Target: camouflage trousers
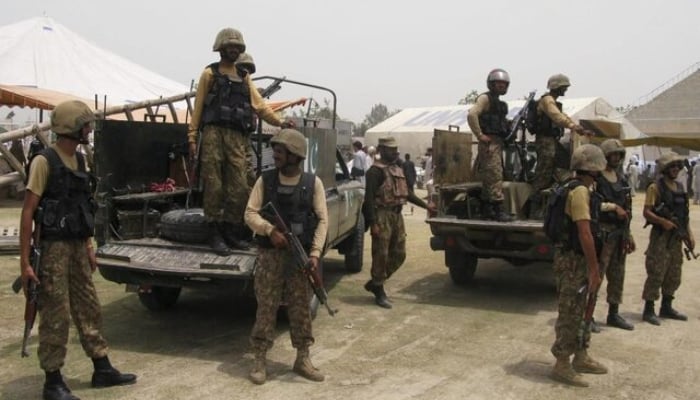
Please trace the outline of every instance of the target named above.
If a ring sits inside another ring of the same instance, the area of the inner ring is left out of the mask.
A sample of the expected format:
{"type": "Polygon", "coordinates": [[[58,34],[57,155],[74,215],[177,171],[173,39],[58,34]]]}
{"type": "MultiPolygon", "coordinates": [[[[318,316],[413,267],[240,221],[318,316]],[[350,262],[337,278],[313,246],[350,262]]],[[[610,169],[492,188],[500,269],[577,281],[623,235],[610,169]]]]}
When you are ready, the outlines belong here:
{"type": "Polygon", "coordinates": [[[371,277],[374,284],[379,285],[383,285],[386,280],[398,270],[405,260],[406,256],[406,235],[404,221],[401,212],[396,212],[390,209],[384,208],[379,208],[376,213],[376,224],[379,225],[379,235],[372,235],[372,256],[371,277]]]}
{"type": "Polygon", "coordinates": [[[71,317],[76,326],[81,344],[87,356],[91,358],[98,358],[107,355],[107,343],[100,333],[102,323],[100,306],[92,279],[92,274],[86,249],[85,240],[67,240],[65,241],[43,241],[42,246],[42,255],[38,303],[39,323],[39,339],[38,356],[41,368],[46,371],[56,371],[64,365],[69,335],[69,328],[71,317]]]}
{"type": "Polygon", "coordinates": [[[294,348],[307,348],[315,342],[312,333],[311,317],[309,308],[311,299],[308,279],[294,264],[289,251],[263,248],[259,248],[258,262],[254,277],[255,293],[257,303],[256,320],[252,330],[250,340],[254,352],[264,352],[273,346],[277,311],[283,300],[287,307],[290,329],[291,342],[294,348]]]}
{"type": "Polygon", "coordinates": [[[493,135],[489,135],[491,141],[487,143],[482,141],[478,141],[478,153],[476,163],[476,172],[477,176],[482,182],[482,192],[481,196],[482,200],[489,202],[501,202],[504,200],[503,187],[503,153],[504,145],[503,141],[500,137],[493,135]]]}
{"type": "Polygon", "coordinates": [[[248,165],[247,157],[249,152],[248,138],[240,132],[232,129],[213,125],[208,125],[203,128],[201,150],[201,176],[204,184],[203,205],[204,215],[211,220],[242,224],[244,211],[250,192],[248,165]]]}
{"type": "Polygon", "coordinates": [[[583,332],[583,316],[586,305],[586,290],[580,291],[582,287],[587,286],[587,264],[583,256],[572,251],[566,251],[559,248],[555,248],[553,268],[557,284],[558,298],[558,316],[555,326],[556,339],[551,349],[552,354],[557,358],[569,356],[580,349],[579,336],[583,335],[585,344],[583,348],[587,348],[590,340],[590,331],[583,332]]]}
{"type": "Polygon", "coordinates": [[[625,274],[626,253],[622,248],[622,238],[619,234],[614,236],[608,236],[608,238],[603,244],[599,257],[599,264],[601,276],[607,278],[607,302],[610,304],[622,304],[622,298],[625,274]]]}
{"type": "Polygon", "coordinates": [[[570,170],[556,167],[556,157],[557,139],[553,137],[537,135],[535,140],[537,156],[537,161],[532,186],[535,193],[551,187],[555,183],[559,183],[563,182],[571,176],[570,170]]]}
{"type": "Polygon", "coordinates": [[[673,296],[676,291],[680,286],[681,282],[681,275],[683,259],[682,250],[682,241],[670,231],[664,231],[654,227],[651,231],[649,243],[645,254],[646,256],[645,264],[647,273],[647,278],[644,285],[642,298],[646,301],[655,301],[659,299],[659,289],[661,289],[661,293],[666,296],[673,296]]]}

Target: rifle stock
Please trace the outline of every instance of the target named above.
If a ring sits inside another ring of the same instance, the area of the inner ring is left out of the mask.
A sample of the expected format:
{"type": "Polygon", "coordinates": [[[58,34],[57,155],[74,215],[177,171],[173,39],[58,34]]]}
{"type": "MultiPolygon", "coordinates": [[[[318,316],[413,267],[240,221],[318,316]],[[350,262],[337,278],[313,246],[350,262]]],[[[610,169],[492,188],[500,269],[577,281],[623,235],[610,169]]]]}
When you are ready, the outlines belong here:
{"type": "MultiPolygon", "coordinates": [[[[21,357],[28,357],[29,355],[27,348],[29,338],[36,318],[39,289],[38,285],[33,281],[28,281],[27,286],[24,315],[24,320],[25,324],[21,349],[21,357]]],[[[40,246],[41,228],[41,223],[44,210],[40,207],[35,211],[34,220],[35,227],[33,232],[29,258],[29,262],[33,270],[35,276],[39,278],[41,271],[41,250],[40,246]]],[[[17,294],[22,288],[22,280],[20,276],[13,283],[12,288],[17,294]]]]}
{"type": "Polygon", "coordinates": [[[589,337],[592,323],[593,323],[593,316],[597,302],[598,288],[592,292],[588,290],[588,285],[585,285],[579,289],[579,292],[585,293],[586,297],[586,307],[583,318],[580,330],[578,335],[579,345],[580,348],[585,348],[587,337],[589,337]]]}
{"type": "MultiPolygon", "coordinates": [[[[674,223],[678,227],[673,231],[673,235],[669,237],[669,241],[668,245],[670,245],[670,239],[675,236],[681,240],[684,246],[683,250],[686,258],[690,261],[691,259],[697,259],[700,255],[694,252],[694,247],[691,242],[688,230],[686,225],[682,224],[678,217],[677,218],[665,203],[661,202],[660,204],[652,209],[653,213],[660,217],[667,219],[674,223]]],[[[645,227],[650,224],[647,220],[645,227]]]]}
{"type": "Polygon", "coordinates": [[[318,270],[312,270],[309,263],[309,259],[302,245],[297,237],[288,228],[275,206],[270,201],[260,209],[261,215],[268,215],[274,220],[273,224],[286,238],[288,242],[290,250],[299,270],[306,275],[313,291],[320,303],[324,305],[328,311],[329,315],[333,316],[339,311],[336,309],[332,309],[328,303],[328,296],[323,284],[322,279],[318,270]]]}

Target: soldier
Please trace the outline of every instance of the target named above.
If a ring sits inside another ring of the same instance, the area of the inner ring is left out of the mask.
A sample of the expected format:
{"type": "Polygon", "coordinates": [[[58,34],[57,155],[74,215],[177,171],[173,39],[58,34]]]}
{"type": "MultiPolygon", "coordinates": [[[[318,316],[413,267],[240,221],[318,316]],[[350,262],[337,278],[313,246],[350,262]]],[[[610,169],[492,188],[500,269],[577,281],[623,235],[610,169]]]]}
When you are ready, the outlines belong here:
{"type": "Polygon", "coordinates": [[[541,191],[548,188],[555,182],[564,182],[569,175],[568,154],[562,154],[557,154],[557,147],[561,148],[558,153],[562,153],[563,147],[558,143],[563,133],[564,127],[580,135],[592,135],[593,133],[577,124],[567,115],[562,110],[562,103],[557,101],[558,97],[563,97],[571,84],[569,78],[561,73],[549,77],[547,84],[548,93],[544,94],[539,100],[537,106],[537,132],[530,132],[536,135],[536,141],[537,161],[534,179],[532,183],[533,189],[536,195],[541,191]]]}
{"type": "Polygon", "coordinates": [[[292,346],[298,350],[293,369],[297,374],[314,381],[324,381],[324,376],[312,364],[309,357],[309,347],[314,343],[309,306],[310,300],[308,279],[294,264],[286,237],[269,221],[258,214],[264,203],[273,202],[291,231],[297,234],[308,255],[312,270],[318,268],[326,238],[328,221],[325,191],[321,180],[310,173],[304,173],[301,165],[307,154],[306,138],[299,132],[292,129],[282,129],[271,141],[276,169],[265,172],[255,183],[245,211],[245,222],[259,237],[258,265],[255,272],[255,291],[257,303],[256,319],[250,338],[255,357],[254,365],[250,373],[251,382],[262,385],[266,380],[266,353],[272,345],[277,310],[284,295],[288,310],[292,346]]]}
{"type": "Polygon", "coordinates": [[[684,158],[673,152],[668,152],[657,159],[657,169],[660,174],[659,179],[647,187],[643,214],[648,223],[653,225],[646,254],[646,264],[647,278],[644,285],[643,296],[645,303],[643,314],[643,320],[654,325],[660,325],[660,321],[655,313],[654,303],[659,297],[659,289],[661,289],[662,299],[659,316],[665,318],[686,321],[688,317],[680,313],[672,307],[673,296],[681,283],[681,269],[683,260],[682,247],[682,232],[687,232],[688,247],[693,251],[695,244],[694,237],[689,226],[689,207],[687,194],[676,180],[679,171],[683,166],[684,158]]]}
{"type": "Polygon", "coordinates": [[[29,280],[39,285],[38,310],[40,318],[38,355],[41,368],[45,371],[46,379],[43,390],[43,400],[77,400],[63,380],[60,369],[64,364],[67,348],[70,320],[75,323],[83,349],[93,362],[92,387],[98,387],[131,384],[137,380],[135,375],[121,373],[112,366],[107,355],[107,343],[101,333],[101,310],[91,275],[96,270],[96,260],[92,240],[94,225],[94,201],[92,197],[91,176],[86,172],[84,155],[76,151],[79,144],[88,144],[87,136],[93,129],[94,114],[87,105],[79,101],[66,101],[56,106],[51,115],[51,129],[57,136],[56,143],[36,156],[31,163],[20,223],[20,265],[22,282],[26,293],[29,280]],[[41,229],[41,273],[36,277],[29,261],[33,219],[38,207],[42,208],[43,219],[37,223],[41,229]]]}
{"type": "Polygon", "coordinates": [[[405,177],[402,169],[397,163],[399,157],[397,141],[392,137],[379,138],[378,151],[381,156],[369,169],[366,176],[366,187],[363,211],[366,226],[370,227],[372,242],[372,256],[371,279],[363,286],[366,290],[374,294],[376,304],[384,308],[393,308],[384,290],[384,284],[392,274],[398,270],[406,258],[406,235],[402,213],[402,206],[408,201],[420,207],[434,209],[433,205],[429,206],[408,189],[405,177]]]}
{"type": "Polygon", "coordinates": [[[509,128],[506,116],[508,112],[508,104],[500,100],[499,96],[507,94],[510,80],[508,73],[502,69],[494,69],[487,75],[487,83],[488,91],[478,96],[474,105],[468,112],[468,123],[472,132],[478,140],[478,153],[476,161],[476,172],[482,181],[482,218],[504,222],[512,221],[512,217],[504,211],[503,206],[504,197],[503,190],[503,152],[504,144],[503,139],[508,133],[509,128]]]}
{"type": "Polygon", "coordinates": [[[225,28],[217,34],[212,50],[220,53],[220,61],[207,66],[201,74],[195,99],[195,104],[188,132],[190,159],[194,160],[200,150],[201,174],[204,184],[203,203],[204,215],[210,223],[210,245],[215,253],[223,256],[231,254],[230,247],[244,250],[249,248],[243,223],[244,206],[250,191],[247,176],[248,135],[255,129],[254,113],[271,125],[282,127],[283,123],[264,101],[252,83],[250,76],[255,70],[254,65],[251,71],[252,58],[235,66],[236,61],[246,48],[242,35],[237,29],[225,28]],[[197,137],[201,133],[201,148],[198,150],[197,137]]]}
{"type": "Polygon", "coordinates": [[[601,249],[600,258],[601,280],[604,275],[608,279],[607,291],[607,301],[609,305],[607,320],[608,325],[627,330],[634,330],[633,326],[624,319],[618,312],[621,303],[624,283],[626,255],[635,250],[635,244],[630,230],[631,208],[631,189],[625,178],[618,172],[618,168],[625,156],[625,149],[618,139],[607,139],[600,145],[607,161],[606,169],[596,178],[596,190],[601,195],[603,202],[601,206],[600,223],[600,229],[605,240],[601,249]]]}
{"type": "Polygon", "coordinates": [[[601,278],[596,249],[597,225],[597,213],[600,208],[600,202],[597,195],[591,195],[591,189],[598,174],[606,168],[606,161],[603,153],[596,145],[586,144],[581,146],[573,153],[571,167],[579,184],[571,189],[567,195],[562,226],[567,230],[561,235],[565,239],[555,247],[553,267],[557,281],[558,299],[558,316],[555,326],[556,339],[551,349],[552,354],[557,358],[551,375],[553,379],[572,385],[584,387],[589,385],[578,373],[607,374],[607,368],[587,355],[590,339],[590,331],[581,332],[586,304],[586,294],[597,291],[601,278]],[[569,358],[574,353],[573,363],[569,358]]]}

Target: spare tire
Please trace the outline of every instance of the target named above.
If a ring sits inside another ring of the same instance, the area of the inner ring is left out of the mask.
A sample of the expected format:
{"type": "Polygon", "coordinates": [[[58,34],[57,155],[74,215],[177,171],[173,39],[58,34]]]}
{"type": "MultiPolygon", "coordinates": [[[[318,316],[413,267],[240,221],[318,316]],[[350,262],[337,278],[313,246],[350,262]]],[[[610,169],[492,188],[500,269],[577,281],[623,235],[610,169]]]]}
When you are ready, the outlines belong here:
{"type": "Polygon", "coordinates": [[[199,208],[192,208],[187,210],[181,209],[168,212],[163,214],[160,221],[160,234],[163,238],[186,243],[205,243],[209,238],[209,226],[204,216],[203,209],[199,208]]]}

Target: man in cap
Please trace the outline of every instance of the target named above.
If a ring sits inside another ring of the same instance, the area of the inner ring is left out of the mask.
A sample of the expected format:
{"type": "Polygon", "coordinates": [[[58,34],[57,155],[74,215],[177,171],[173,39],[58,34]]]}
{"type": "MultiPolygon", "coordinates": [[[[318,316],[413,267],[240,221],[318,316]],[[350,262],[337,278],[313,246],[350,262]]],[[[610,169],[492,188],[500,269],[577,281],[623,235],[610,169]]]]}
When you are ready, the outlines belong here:
{"type": "Polygon", "coordinates": [[[562,111],[562,103],[557,101],[558,97],[563,97],[571,84],[569,78],[562,74],[555,74],[548,79],[547,88],[549,92],[545,94],[538,100],[537,109],[537,132],[530,132],[536,136],[535,140],[537,155],[537,161],[534,179],[532,185],[536,195],[541,191],[548,188],[555,182],[562,182],[566,180],[569,174],[569,154],[559,142],[565,128],[580,135],[592,135],[592,132],[583,128],[562,111]]]}
{"type": "Polygon", "coordinates": [[[77,400],[63,380],[61,370],[65,361],[71,318],[77,328],[83,349],[93,362],[92,387],[103,387],[130,384],[136,381],[136,375],[119,373],[109,362],[107,343],[101,333],[101,310],[92,278],[97,265],[92,240],[94,225],[94,206],[92,180],[86,169],[84,156],[77,150],[78,144],[88,144],[88,135],[93,129],[94,113],[87,105],[79,101],[66,101],[56,106],[51,115],[51,129],[57,136],[56,142],[32,159],[20,222],[20,263],[21,277],[25,292],[30,282],[38,285],[39,339],[38,358],[46,377],[42,399],[49,400],[77,400]],[[41,249],[41,273],[37,277],[30,263],[30,247],[33,223],[35,229],[40,229],[41,249]]]}
{"type": "Polygon", "coordinates": [[[188,134],[190,157],[193,161],[198,155],[201,168],[200,176],[204,183],[203,203],[204,215],[210,223],[210,245],[217,254],[224,256],[231,254],[231,248],[246,250],[249,246],[246,229],[243,224],[243,213],[250,190],[247,177],[248,135],[255,130],[254,113],[273,126],[292,125],[288,122],[283,123],[264,101],[252,83],[250,76],[255,70],[252,58],[244,53],[246,46],[241,34],[237,29],[225,28],[217,34],[212,50],[220,53],[220,61],[207,65],[200,77],[188,134]],[[243,59],[236,65],[237,61],[243,53],[243,59]]]}
{"type": "Polygon", "coordinates": [[[502,69],[494,69],[487,75],[487,82],[488,92],[483,93],[478,96],[474,105],[468,110],[468,124],[473,134],[478,140],[478,153],[476,161],[476,172],[482,181],[481,204],[482,218],[505,222],[509,222],[513,219],[503,208],[504,197],[503,190],[503,154],[504,144],[503,139],[507,136],[509,129],[507,118],[508,110],[508,104],[498,98],[502,95],[506,95],[510,80],[508,73],[502,69]]]}
{"type": "Polygon", "coordinates": [[[376,304],[384,308],[393,308],[384,290],[384,283],[400,268],[406,257],[406,235],[402,213],[402,206],[408,201],[420,207],[434,209],[433,205],[429,206],[409,189],[402,169],[397,163],[399,158],[398,145],[393,137],[379,138],[378,151],[381,157],[373,163],[366,175],[366,187],[363,211],[366,226],[370,229],[372,240],[372,256],[371,279],[363,286],[366,290],[374,294],[376,304]]]}
{"type": "Polygon", "coordinates": [[[588,383],[582,379],[580,373],[607,374],[607,368],[590,357],[587,352],[590,341],[590,331],[580,332],[586,304],[586,293],[596,293],[601,281],[596,239],[599,235],[596,228],[600,202],[599,196],[591,193],[597,176],[606,168],[606,159],[600,148],[591,144],[584,144],[573,152],[571,167],[575,174],[573,180],[566,184],[566,201],[564,211],[562,241],[555,246],[553,269],[556,277],[558,296],[558,316],[555,326],[556,339],[550,350],[557,360],[550,376],[554,379],[575,386],[587,387],[588,383]],[[569,360],[573,353],[573,363],[569,360]]]}
{"type": "Polygon", "coordinates": [[[293,370],[298,374],[312,381],[324,381],[324,376],[313,365],[309,357],[309,347],[314,343],[309,306],[311,300],[307,277],[296,266],[286,238],[267,216],[260,213],[265,204],[272,202],[282,217],[286,225],[298,238],[308,255],[311,270],[318,269],[327,234],[328,216],[324,187],[320,179],[311,173],[303,172],[302,165],[307,153],[306,138],[299,132],[292,129],[284,129],[271,139],[275,169],[264,172],[255,184],[245,210],[245,222],[258,236],[258,265],[255,272],[255,291],[257,303],[256,319],[250,338],[255,358],[250,374],[251,381],[257,385],[266,382],[266,353],[273,344],[277,309],[283,299],[287,304],[292,344],[298,351],[293,370]]]}
{"type": "Polygon", "coordinates": [[[630,230],[631,208],[631,189],[625,177],[619,173],[619,167],[625,156],[625,149],[620,141],[616,139],[607,139],[601,144],[601,148],[606,158],[606,167],[596,179],[596,192],[601,195],[602,199],[599,227],[605,239],[603,243],[599,258],[601,273],[601,277],[607,277],[607,301],[609,305],[607,320],[607,325],[633,331],[634,327],[619,314],[619,304],[621,304],[624,284],[626,255],[635,250],[635,243],[630,230]]]}
{"type": "Polygon", "coordinates": [[[654,303],[659,297],[659,290],[661,290],[662,298],[659,317],[687,321],[687,316],[676,311],[672,306],[674,295],[681,283],[681,272],[683,260],[683,234],[687,235],[690,251],[694,251],[695,241],[689,226],[689,207],[687,194],[681,185],[676,180],[679,170],[683,168],[684,158],[673,152],[667,152],[657,159],[657,169],[660,173],[658,180],[647,187],[643,215],[652,226],[648,247],[646,251],[646,267],[647,275],[642,296],[645,303],[642,320],[654,325],[661,325],[654,309],[654,303]]]}

